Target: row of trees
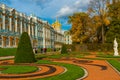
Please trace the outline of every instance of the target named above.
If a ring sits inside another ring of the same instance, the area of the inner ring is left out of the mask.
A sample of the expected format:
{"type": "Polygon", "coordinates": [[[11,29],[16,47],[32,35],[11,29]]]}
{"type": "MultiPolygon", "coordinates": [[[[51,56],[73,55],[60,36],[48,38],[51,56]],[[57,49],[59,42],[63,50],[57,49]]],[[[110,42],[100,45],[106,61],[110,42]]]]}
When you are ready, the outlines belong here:
{"type": "Polygon", "coordinates": [[[68,23],[72,24],[72,28],[71,28],[70,32],[72,35],[72,39],[74,43],[78,43],[91,42],[106,43],[104,42],[113,42],[113,41],[115,37],[120,41],[119,39],[120,39],[120,10],[120,0],[112,0],[114,1],[108,0],[91,0],[89,5],[87,13],[83,12],[74,13],[71,17],[70,15],[69,18],[68,23]]]}

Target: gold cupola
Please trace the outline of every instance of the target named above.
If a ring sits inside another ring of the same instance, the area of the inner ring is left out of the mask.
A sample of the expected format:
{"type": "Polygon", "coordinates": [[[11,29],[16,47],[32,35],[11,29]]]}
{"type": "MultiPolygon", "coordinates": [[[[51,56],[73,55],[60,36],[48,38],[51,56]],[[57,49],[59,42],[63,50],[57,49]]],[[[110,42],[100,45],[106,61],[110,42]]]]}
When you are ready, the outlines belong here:
{"type": "Polygon", "coordinates": [[[60,31],[61,31],[61,24],[57,19],[52,25],[52,27],[55,29],[53,30],[60,31]]]}

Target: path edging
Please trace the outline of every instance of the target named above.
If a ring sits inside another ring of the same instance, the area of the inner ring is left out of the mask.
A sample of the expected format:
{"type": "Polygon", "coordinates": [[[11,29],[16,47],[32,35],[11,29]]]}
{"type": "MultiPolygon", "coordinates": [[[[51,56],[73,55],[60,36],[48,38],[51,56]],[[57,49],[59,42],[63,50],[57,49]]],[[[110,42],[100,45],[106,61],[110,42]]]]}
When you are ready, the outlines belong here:
{"type": "Polygon", "coordinates": [[[13,59],[15,57],[13,56],[2,56],[4,57],[0,57],[0,61],[3,60],[9,59],[13,59]]]}
{"type": "Polygon", "coordinates": [[[106,60],[105,60],[107,64],[111,66],[113,70],[115,70],[120,76],[120,72],[114,67],[106,60]]]}
{"type": "Polygon", "coordinates": [[[83,77],[76,79],[77,80],[82,80],[88,76],[88,72],[85,68],[81,67],[84,71],[85,73],[83,77]]]}
{"type": "Polygon", "coordinates": [[[68,71],[66,67],[60,66],[60,67],[64,68],[64,71],[58,75],[61,75],[68,71]]]}

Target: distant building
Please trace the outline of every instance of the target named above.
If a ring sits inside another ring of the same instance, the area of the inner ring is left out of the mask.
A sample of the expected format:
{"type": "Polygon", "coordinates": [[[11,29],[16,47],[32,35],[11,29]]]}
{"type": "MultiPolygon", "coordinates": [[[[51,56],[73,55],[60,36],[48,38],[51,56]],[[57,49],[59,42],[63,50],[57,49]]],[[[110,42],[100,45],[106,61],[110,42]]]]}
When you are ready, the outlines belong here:
{"type": "Polygon", "coordinates": [[[64,34],[65,41],[64,39],[65,42],[63,43],[68,44],[72,44],[72,38],[69,31],[65,31],[64,34]]]}
{"type": "Polygon", "coordinates": [[[56,39],[55,44],[56,49],[57,48],[61,48],[61,42],[64,43],[64,36],[61,29],[61,24],[57,19],[52,25],[53,29],[57,32],[54,32],[59,34],[55,35],[55,41],[56,39]],[[60,39],[61,41],[62,42],[59,41],[60,39]]]}
{"type": "MultiPolygon", "coordinates": [[[[61,47],[60,44],[61,44],[65,41],[63,41],[64,35],[56,31],[57,30],[59,29],[52,27],[47,21],[44,21],[37,17],[33,15],[29,16],[28,16],[23,13],[19,12],[16,10],[7,6],[4,4],[0,4],[0,47],[4,48],[8,48],[17,47],[18,45],[19,40],[22,33],[24,32],[28,32],[29,36],[30,36],[31,42],[33,47],[44,48],[50,48],[61,47]],[[57,43],[59,43],[59,46],[56,46],[57,43]]],[[[58,25],[60,26],[61,25],[57,23],[57,25],[58,25]]]]}

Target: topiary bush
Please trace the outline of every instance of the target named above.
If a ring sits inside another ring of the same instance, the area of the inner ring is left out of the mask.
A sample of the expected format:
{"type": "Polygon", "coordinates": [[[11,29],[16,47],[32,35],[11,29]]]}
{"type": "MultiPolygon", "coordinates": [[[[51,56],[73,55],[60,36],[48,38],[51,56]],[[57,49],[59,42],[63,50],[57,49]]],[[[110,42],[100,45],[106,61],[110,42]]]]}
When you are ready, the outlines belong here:
{"type": "Polygon", "coordinates": [[[62,45],[61,54],[63,54],[68,53],[67,48],[65,44],[62,45]]]}
{"type": "Polygon", "coordinates": [[[35,58],[32,47],[31,43],[30,38],[27,32],[23,32],[25,33],[22,33],[18,46],[17,50],[14,61],[16,63],[31,63],[36,61],[35,58]]]}

